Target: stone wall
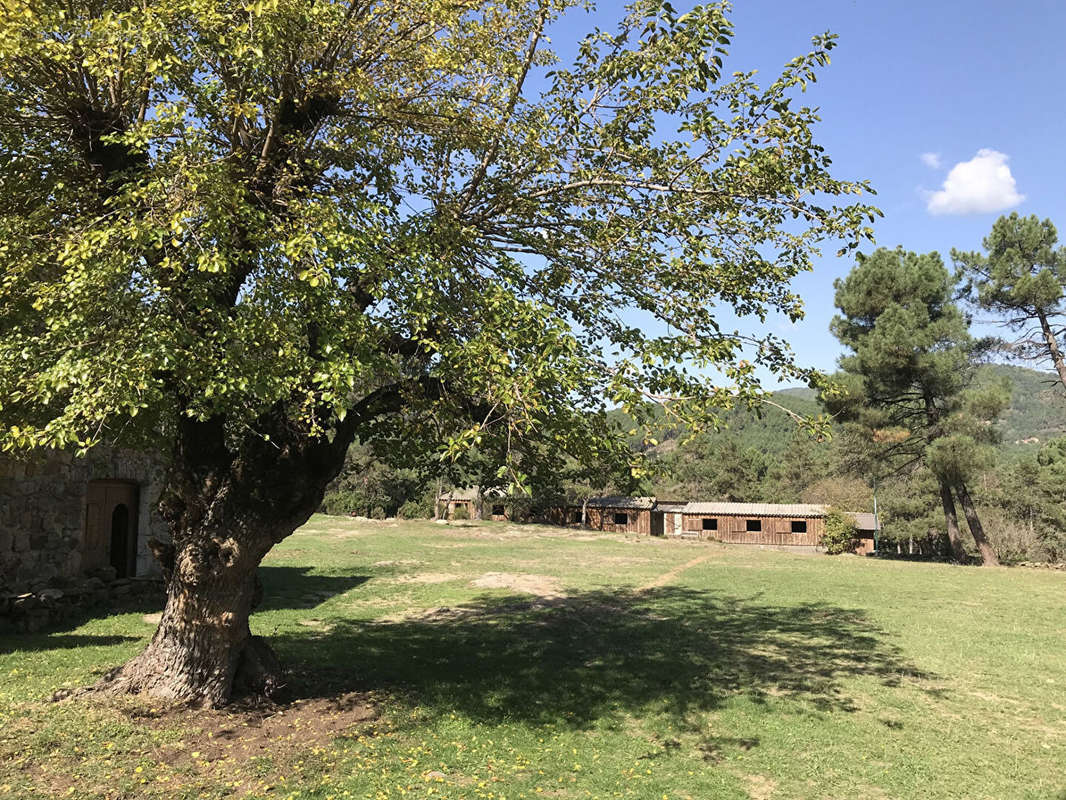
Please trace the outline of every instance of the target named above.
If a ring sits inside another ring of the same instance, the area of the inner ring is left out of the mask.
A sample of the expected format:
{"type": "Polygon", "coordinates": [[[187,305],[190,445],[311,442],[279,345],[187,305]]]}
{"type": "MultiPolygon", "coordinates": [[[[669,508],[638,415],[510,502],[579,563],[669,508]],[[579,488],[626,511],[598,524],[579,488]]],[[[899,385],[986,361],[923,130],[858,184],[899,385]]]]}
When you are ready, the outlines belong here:
{"type": "Polygon", "coordinates": [[[158,573],[158,567],[146,544],[150,537],[166,539],[166,527],[153,510],[161,488],[159,463],[144,454],[129,451],[97,448],[81,459],[67,452],[48,451],[26,458],[0,457],[0,588],[10,592],[60,585],[84,574],[81,553],[85,535],[86,499],[90,480],[129,481],[139,486],[138,532],[135,575],[144,576],[158,573]]]}

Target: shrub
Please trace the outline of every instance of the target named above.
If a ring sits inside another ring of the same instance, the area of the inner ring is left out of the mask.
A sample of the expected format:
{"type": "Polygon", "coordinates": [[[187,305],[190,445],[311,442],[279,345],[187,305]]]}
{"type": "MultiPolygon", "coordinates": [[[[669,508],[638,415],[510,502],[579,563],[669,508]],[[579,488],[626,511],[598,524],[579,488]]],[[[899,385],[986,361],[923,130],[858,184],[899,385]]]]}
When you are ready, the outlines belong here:
{"type": "Polygon", "coordinates": [[[370,518],[377,520],[382,520],[386,518],[386,513],[383,507],[377,506],[371,511],[370,518]]]}
{"type": "Polygon", "coordinates": [[[467,506],[465,505],[457,505],[454,509],[452,515],[452,519],[457,520],[466,520],[470,519],[470,515],[467,506]]]}
{"type": "Polygon", "coordinates": [[[829,511],[825,518],[825,529],[820,541],[828,554],[838,554],[852,551],[856,545],[856,525],[854,517],[834,509],[829,511]]]}
{"type": "Polygon", "coordinates": [[[334,515],[345,515],[365,512],[365,499],[361,493],[348,490],[336,490],[327,492],[324,497],[320,509],[322,513],[334,515]]]}
{"type": "Polygon", "coordinates": [[[397,515],[404,519],[427,519],[433,516],[433,512],[432,503],[427,504],[426,502],[417,500],[407,500],[398,509],[397,515]]]}

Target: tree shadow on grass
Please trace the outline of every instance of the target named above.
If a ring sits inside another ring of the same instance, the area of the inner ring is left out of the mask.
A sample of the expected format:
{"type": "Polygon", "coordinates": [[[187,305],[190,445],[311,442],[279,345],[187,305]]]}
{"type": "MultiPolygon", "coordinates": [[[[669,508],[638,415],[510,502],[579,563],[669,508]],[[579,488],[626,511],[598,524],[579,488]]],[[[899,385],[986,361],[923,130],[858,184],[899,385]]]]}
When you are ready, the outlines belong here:
{"type": "Polygon", "coordinates": [[[762,704],[771,696],[805,700],[821,711],[854,711],[857,705],[842,689],[845,680],[860,676],[894,687],[906,679],[932,679],[915,667],[862,612],[819,602],[783,607],[761,603],[758,597],[744,598],[680,587],[665,587],[647,591],[591,591],[551,600],[487,597],[455,609],[440,609],[421,618],[392,621],[332,620],[332,630],[312,637],[289,632],[273,641],[293,671],[291,690],[302,697],[355,689],[387,688],[411,692],[420,705],[456,710],[481,721],[498,722],[511,719],[582,726],[626,712],[662,710],[683,726],[691,713],[716,709],[731,697],[744,694],[762,704]]]}
{"type": "Polygon", "coordinates": [[[27,633],[0,637],[0,655],[19,651],[30,652],[109,646],[140,640],[140,637],[120,635],[104,635],[41,633],[27,633]]]}
{"type": "Polygon", "coordinates": [[[287,609],[302,609],[313,608],[330,599],[362,584],[369,580],[369,576],[349,575],[329,575],[311,574],[312,567],[280,566],[259,566],[258,575],[264,589],[263,601],[255,610],[260,611],[287,609]]]}

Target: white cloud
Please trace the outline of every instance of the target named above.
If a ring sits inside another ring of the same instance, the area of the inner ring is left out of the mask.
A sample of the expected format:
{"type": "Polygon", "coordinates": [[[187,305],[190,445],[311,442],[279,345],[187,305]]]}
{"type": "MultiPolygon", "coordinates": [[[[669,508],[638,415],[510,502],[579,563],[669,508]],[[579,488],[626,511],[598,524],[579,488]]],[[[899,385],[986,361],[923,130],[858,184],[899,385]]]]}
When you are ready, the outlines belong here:
{"type": "Polygon", "coordinates": [[[985,148],[980,150],[973,159],[955,164],[947,175],[941,190],[929,193],[927,200],[927,210],[934,215],[948,214],[961,215],[998,212],[1017,205],[1026,198],[1017,191],[1016,182],[1007,164],[1008,156],[995,150],[985,148]]]}
{"type": "Polygon", "coordinates": [[[935,169],[939,169],[941,166],[941,159],[939,153],[928,152],[920,154],[920,161],[928,167],[935,169]]]}

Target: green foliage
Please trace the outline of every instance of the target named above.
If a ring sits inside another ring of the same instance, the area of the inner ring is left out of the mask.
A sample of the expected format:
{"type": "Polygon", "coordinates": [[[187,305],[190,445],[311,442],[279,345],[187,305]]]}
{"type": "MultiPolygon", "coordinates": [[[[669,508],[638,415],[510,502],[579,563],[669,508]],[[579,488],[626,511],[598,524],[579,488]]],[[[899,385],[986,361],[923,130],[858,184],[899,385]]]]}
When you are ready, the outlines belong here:
{"type": "Polygon", "coordinates": [[[821,540],[821,544],[829,555],[842,554],[853,550],[857,539],[855,518],[837,509],[831,509],[826,515],[824,523],[825,527],[821,540]]]}
{"type": "Polygon", "coordinates": [[[1016,352],[1026,357],[1050,360],[1059,371],[1060,382],[1066,383],[1066,368],[1059,343],[1066,276],[1066,248],[1057,247],[1057,230],[1048,218],[1041,222],[1036,216],[1022,217],[1014,212],[996,220],[990,233],[982,242],[987,254],[953,250],[952,254],[962,285],[962,293],[976,307],[994,312],[1011,329],[1022,336],[1014,343],[1016,352]]]}
{"type": "Polygon", "coordinates": [[[410,499],[426,495],[430,483],[425,475],[416,470],[391,465],[388,458],[378,455],[369,445],[355,442],[348,450],[341,471],[326,489],[322,504],[322,511],[329,514],[354,514],[373,517],[378,509],[382,516],[395,516],[400,506],[410,499]]]}
{"type": "Polygon", "coordinates": [[[842,314],[832,319],[831,330],[851,352],[839,360],[844,373],[837,385],[823,388],[823,403],[847,424],[850,468],[877,481],[926,466],[936,475],[946,528],[956,559],[967,558],[954,511],[954,496],[961,502],[971,532],[984,560],[995,562],[995,553],[988,548],[968,485],[990,458],[989,446],[998,436],[993,424],[1009,400],[1009,392],[1000,384],[975,385],[974,357],[979,347],[969,334],[967,321],[954,300],[954,281],[935,252],[924,255],[880,248],[868,257],[860,255],[854,268],[845,279],[836,281],[836,303],[842,314]]]}
{"type": "Polygon", "coordinates": [[[421,500],[407,500],[397,509],[397,516],[403,519],[411,520],[420,519],[428,519],[432,517],[434,512],[432,497],[424,494],[421,500]]]}
{"type": "Polygon", "coordinates": [[[471,516],[470,513],[465,505],[457,505],[452,512],[451,518],[457,520],[469,520],[471,516]]]}
{"type": "MultiPolygon", "coordinates": [[[[680,16],[660,0],[634,0],[614,33],[596,31],[584,39],[568,65],[545,49],[544,28],[577,2],[347,4],[330,0],[277,0],[249,5],[167,0],[92,11],[77,5],[15,3],[0,26],[0,447],[88,447],[101,440],[202,439],[204,426],[224,431],[224,447],[267,470],[274,445],[288,459],[309,452],[310,442],[380,441],[402,434],[417,450],[447,461],[477,445],[494,451],[527,437],[581,463],[630,454],[614,446],[603,416],[609,404],[640,412],[648,396],[669,401],[675,414],[710,425],[717,410],[757,398],[756,362],[781,376],[803,377],[784,342],[769,334],[754,342],[720,328],[712,309],[719,304],[760,319],[773,309],[798,319],[803,304],[787,286],[826,240],[850,249],[869,236],[877,210],[853,199],[869,187],[837,179],[812,133],[817,111],[797,101],[828,61],[835,39],[824,34],[765,85],[723,66],[734,33],[726,2],[701,5],[680,16]],[[625,310],[653,314],[677,333],[662,336],[625,322],[625,310]],[[718,388],[681,366],[718,366],[728,379],[718,388]],[[526,76],[551,66],[543,93],[530,91],[526,76]]],[[[523,484],[530,471],[510,462],[510,481],[523,484]]]]}

